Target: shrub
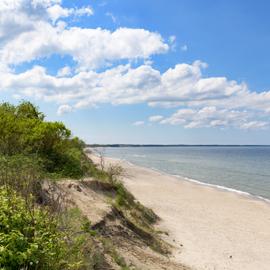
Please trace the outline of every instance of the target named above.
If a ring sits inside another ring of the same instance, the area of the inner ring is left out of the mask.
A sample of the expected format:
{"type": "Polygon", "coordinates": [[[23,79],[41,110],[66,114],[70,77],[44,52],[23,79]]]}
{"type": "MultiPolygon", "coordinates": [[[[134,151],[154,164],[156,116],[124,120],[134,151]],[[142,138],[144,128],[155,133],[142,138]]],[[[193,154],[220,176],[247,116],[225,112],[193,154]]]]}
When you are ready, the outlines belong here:
{"type": "Polygon", "coordinates": [[[6,187],[0,187],[0,269],[56,269],[64,269],[67,264],[63,257],[66,251],[66,246],[63,238],[63,234],[58,230],[57,221],[54,217],[48,215],[46,211],[39,208],[28,208],[25,200],[14,191],[6,187]]]}
{"type": "Polygon", "coordinates": [[[71,131],[65,127],[64,123],[58,122],[49,122],[44,120],[45,116],[34,105],[29,102],[21,102],[18,106],[14,106],[8,103],[4,103],[0,104],[0,155],[11,156],[21,154],[29,156],[35,155],[39,160],[45,172],[56,177],[65,177],[80,178],[87,174],[91,173],[93,166],[87,158],[83,150],[84,148],[84,143],[76,137],[75,138],[71,136],[71,131]]]}
{"type": "Polygon", "coordinates": [[[32,195],[38,197],[41,190],[41,183],[42,171],[41,162],[39,158],[34,155],[32,156],[15,155],[11,156],[0,156],[0,186],[9,187],[18,192],[22,196],[26,199],[32,195]]]}

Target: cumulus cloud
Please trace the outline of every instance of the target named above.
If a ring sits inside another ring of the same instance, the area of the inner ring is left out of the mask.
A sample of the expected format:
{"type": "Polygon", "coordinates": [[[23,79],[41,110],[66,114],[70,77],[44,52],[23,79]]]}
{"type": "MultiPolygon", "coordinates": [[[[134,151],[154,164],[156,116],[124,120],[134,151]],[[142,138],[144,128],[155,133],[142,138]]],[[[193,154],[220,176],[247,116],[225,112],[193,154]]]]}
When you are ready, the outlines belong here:
{"type": "Polygon", "coordinates": [[[149,120],[151,122],[158,122],[164,118],[164,117],[160,115],[157,115],[149,117],[148,121],[149,120]]]}
{"type": "Polygon", "coordinates": [[[72,13],[78,16],[85,16],[83,15],[90,16],[94,14],[94,13],[93,9],[89,6],[84,7],[75,9],[72,9],[72,13]]]}
{"type": "Polygon", "coordinates": [[[192,64],[180,64],[162,73],[148,65],[144,65],[134,68],[130,65],[117,66],[102,72],[90,71],[82,71],[67,77],[68,69],[60,70],[58,76],[49,75],[44,67],[36,66],[29,70],[20,74],[6,73],[0,77],[0,90],[9,89],[20,95],[35,97],[47,101],[52,101],[61,104],[70,104],[75,109],[107,103],[116,105],[125,104],[147,103],[151,105],[171,104],[182,108],[170,117],[164,118],[160,115],[151,117],[149,122],[160,122],[164,124],[182,125],[187,128],[206,127],[236,127],[244,129],[264,128],[268,126],[265,122],[269,113],[270,96],[268,92],[258,93],[249,91],[246,85],[220,77],[204,78],[201,71],[207,66],[199,61],[192,64]]]}
{"type": "Polygon", "coordinates": [[[9,12],[9,16],[13,17],[14,16],[18,17],[27,15],[30,21],[34,21],[50,19],[54,22],[60,18],[72,16],[84,16],[84,15],[88,16],[93,15],[93,9],[89,6],[82,7],[78,8],[63,8],[61,0],[2,0],[0,4],[0,12],[3,17],[5,12],[9,12]]]}
{"type": "Polygon", "coordinates": [[[150,32],[143,29],[139,29],[119,28],[113,32],[102,29],[90,29],[72,28],[62,32],[60,38],[61,50],[65,53],[73,56],[74,60],[78,63],[81,69],[95,68],[106,65],[116,60],[135,59],[147,59],[152,55],[166,52],[168,49],[168,45],[164,43],[162,38],[159,34],[150,32]]]}
{"type": "MultiPolygon", "coordinates": [[[[63,19],[72,16],[88,16],[93,15],[92,7],[80,7],[68,8],[64,7],[61,0],[1,0],[0,5],[0,91],[10,91],[12,96],[29,97],[59,104],[58,114],[64,114],[83,107],[92,107],[107,103],[115,105],[145,103],[151,106],[167,108],[177,108],[175,113],[168,117],[157,115],[151,116],[148,121],[162,124],[181,125],[186,128],[213,127],[249,129],[261,129],[269,127],[270,101],[270,91],[258,93],[250,90],[246,84],[223,77],[203,77],[203,71],[207,68],[207,64],[201,61],[196,61],[190,64],[186,63],[180,63],[162,72],[153,67],[152,55],[166,53],[175,46],[176,36],[171,36],[165,40],[159,33],[144,29],[118,28],[113,31],[100,28],[90,28],[72,27],[63,19]],[[63,66],[54,76],[42,64],[33,66],[23,72],[15,73],[16,66],[26,63],[30,66],[34,61],[47,58],[55,54],[72,57],[76,67],[63,66]]],[[[147,120],[135,122],[138,126],[147,120]]],[[[186,44],[180,49],[187,50],[186,44]]]]}
{"type": "Polygon", "coordinates": [[[40,58],[49,56],[56,53],[63,55],[70,55],[78,65],[79,70],[94,69],[109,64],[116,60],[135,59],[146,59],[155,54],[165,52],[169,47],[164,43],[160,35],[141,29],[137,29],[119,28],[113,32],[99,28],[95,29],[85,29],[74,27],[67,29],[63,23],[53,26],[47,23],[41,21],[36,23],[34,30],[23,33],[3,47],[0,51],[0,58],[3,62],[9,64],[18,64],[40,58]]]}
{"type": "Polygon", "coordinates": [[[90,16],[94,14],[93,10],[90,6],[79,8],[63,8],[61,5],[57,4],[56,5],[50,6],[47,10],[49,16],[53,22],[54,24],[58,19],[72,16],[90,16]]]}
{"type": "Polygon", "coordinates": [[[66,66],[58,70],[57,75],[57,77],[63,77],[71,75],[72,71],[70,67],[68,66],[66,66]]]}
{"type": "Polygon", "coordinates": [[[60,18],[63,17],[68,17],[70,14],[70,10],[62,7],[63,6],[58,5],[54,5],[48,8],[48,10],[49,17],[50,17],[54,23],[60,18]]]}
{"type": "Polygon", "coordinates": [[[270,125],[265,121],[254,121],[257,117],[254,112],[245,110],[230,110],[211,106],[209,107],[205,107],[198,109],[180,109],[169,117],[168,118],[164,118],[159,121],[162,124],[182,125],[186,128],[191,128],[214,127],[222,127],[220,128],[230,127],[244,129],[263,129],[270,125]]]}
{"type": "Polygon", "coordinates": [[[108,65],[114,61],[137,59],[148,59],[151,55],[161,53],[168,51],[169,47],[163,40],[160,34],[148,31],[143,29],[120,28],[113,31],[99,28],[93,29],[89,28],[71,27],[59,19],[71,16],[88,16],[93,14],[92,7],[87,7],[73,8],[69,9],[62,6],[61,1],[45,0],[21,0],[11,1],[3,0],[0,5],[0,62],[8,65],[15,65],[51,56],[53,54],[66,55],[70,55],[77,64],[79,70],[88,70],[108,65]]]}
{"type": "Polygon", "coordinates": [[[60,115],[61,115],[72,112],[73,110],[73,108],[69,105],[65,104],[60,106],[59,107],[57,111],[57,114],[60,115]]]}
{"type": "Polygon", "coordinates": [[[135,126],[140,126],[144,125],[144,121],[137,121],[132,124],[135,126]]]}
{"type": "Polygon", "coordinates": [[[252,121],[250,122],[244,123],[239,127],[242,129],[264,129],[268,127],[269,127],[269,122],[261,121],[252,121]]]}

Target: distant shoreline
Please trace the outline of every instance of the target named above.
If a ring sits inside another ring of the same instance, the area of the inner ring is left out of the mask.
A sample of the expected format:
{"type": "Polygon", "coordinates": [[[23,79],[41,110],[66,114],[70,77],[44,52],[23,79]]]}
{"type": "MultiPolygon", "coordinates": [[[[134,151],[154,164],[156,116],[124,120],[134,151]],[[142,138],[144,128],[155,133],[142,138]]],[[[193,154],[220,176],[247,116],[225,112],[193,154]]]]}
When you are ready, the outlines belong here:
{"type": "Polygon", "coordinates": [[[270,147],[270,145],[247,145],[245,144],[241,145],[237,145],[231,144],[233,145],[214,144],[171,144],[86,144],[86,147],[94,148],[103,147],[146,147],[270,147]]]}

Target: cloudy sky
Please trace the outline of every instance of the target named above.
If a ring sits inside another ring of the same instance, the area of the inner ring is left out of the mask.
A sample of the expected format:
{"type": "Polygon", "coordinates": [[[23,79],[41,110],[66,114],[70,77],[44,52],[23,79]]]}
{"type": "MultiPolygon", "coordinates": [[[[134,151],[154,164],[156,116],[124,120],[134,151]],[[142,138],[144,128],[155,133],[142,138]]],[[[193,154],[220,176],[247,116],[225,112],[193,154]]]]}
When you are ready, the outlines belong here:
{"type": "Polygon", "coordinates": [[[270,52],[270,19],[269,14],[270,4],[268,0],[255,1],[251,0],[200,0],[138,0],[134,1],[118,0],[0,0],[0,100],[16,103],[23,99],[29,100],[37,104],[46,115],[48,120],[63,121],[74,133],[89,143],[166,143],[205,144],[270,144],[270,52]]]}

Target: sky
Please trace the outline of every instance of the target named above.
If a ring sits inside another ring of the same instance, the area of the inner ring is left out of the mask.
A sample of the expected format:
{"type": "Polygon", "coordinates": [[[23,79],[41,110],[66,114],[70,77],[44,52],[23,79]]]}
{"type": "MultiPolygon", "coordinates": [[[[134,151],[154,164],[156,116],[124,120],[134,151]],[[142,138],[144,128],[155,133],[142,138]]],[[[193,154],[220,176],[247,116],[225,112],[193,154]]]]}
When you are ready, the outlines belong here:
{"type": "Polygon", "coordinates": [[[0,0],[0,101],[7,101],[16,104],[23,100],[28,100],[36,104],[46,115],[48,121],[62,121],[77,136],[89,143],[188,144],[270,144],[270,75],[270,33],[269,0],[237,0],[200,0],[138,0],[134,1],[118,0],[0,0]]]}

